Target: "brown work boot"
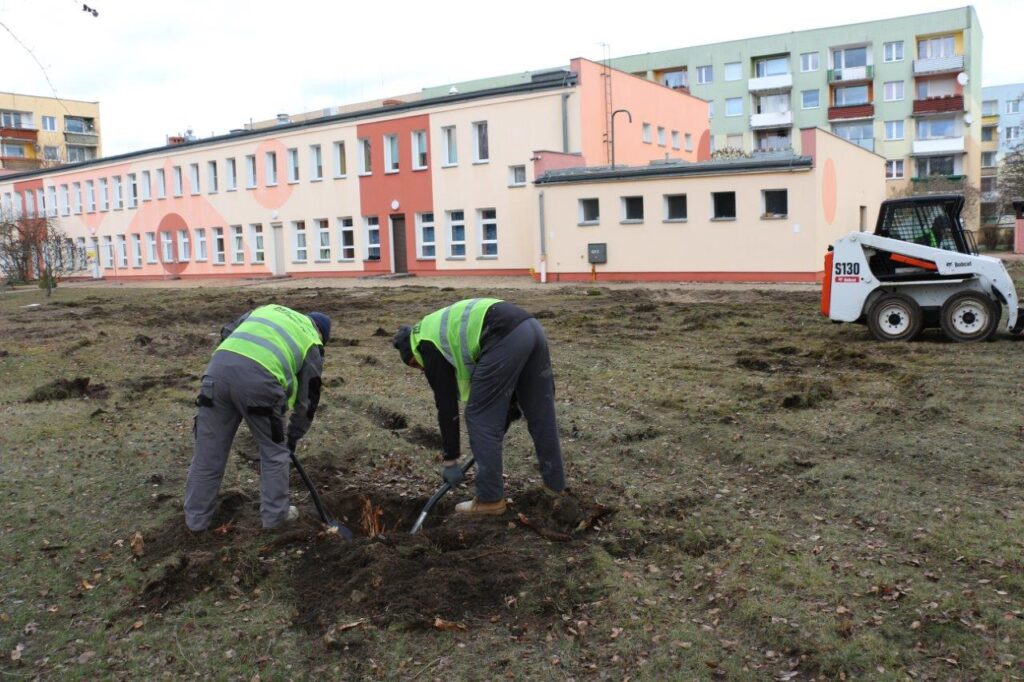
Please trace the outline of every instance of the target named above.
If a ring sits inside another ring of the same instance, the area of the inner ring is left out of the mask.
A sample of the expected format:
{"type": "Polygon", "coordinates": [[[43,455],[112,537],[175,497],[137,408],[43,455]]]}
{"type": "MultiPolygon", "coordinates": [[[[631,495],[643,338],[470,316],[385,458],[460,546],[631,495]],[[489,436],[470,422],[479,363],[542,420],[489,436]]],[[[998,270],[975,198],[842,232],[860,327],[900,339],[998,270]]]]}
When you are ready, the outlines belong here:
{"type": "Polygon", "coordinates": [[[498,516],[504,514],[506,510],[506,502],[504,498],[494,502],[482,502],[474,497],[473,499],[457,504],[455,508],[456,512],[465,514],[486,515],[498,516]]]}

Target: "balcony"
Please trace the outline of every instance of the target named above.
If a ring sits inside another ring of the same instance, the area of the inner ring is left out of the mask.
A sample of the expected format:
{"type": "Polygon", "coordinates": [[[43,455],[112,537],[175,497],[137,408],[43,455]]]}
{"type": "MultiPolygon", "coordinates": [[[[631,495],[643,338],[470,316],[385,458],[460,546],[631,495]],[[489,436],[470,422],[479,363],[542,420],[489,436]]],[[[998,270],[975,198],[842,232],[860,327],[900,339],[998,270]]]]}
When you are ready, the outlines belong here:
{"type": "Polygon", "coordinates": [[[964,97],[961,95],[949,95],[949,96],[926,98],[927,99],[914,100],[912,110],[914,116],[954,112],[962,112],[964,109],[964,97]]]}
{"type": "Polygon", "coordinates": [[[921,176],[915,176],[911,178],[913,183],[926,184],[933,181],[940,180],[944,180],[950,182],[964,182],[968,176],[960,174],[962,175],[943,175],[921,176]]]}
{"type": "Polygon", "coordinates": [[[791,127],[793,122],[792,111],[785,111],[783,112],[775,112],[755,114],[751,115],[750,120],[750,127],[753,129],[776,128],[784,128],[791,127]]]}
{"type": "Polygon", "coordinates": [[[783,92],[791,89],[793,82],[792,74],[784,74],[752,78],[748,80],[748,88],[751,93],[783,92]]]}
{"type": "Polygon", "coordinates": [[[0,156],[0,167],[6,170],[18,171],[35,170],[42,167],[42,159],[34,159],[23,157],[14,157],[0,156]]]}
{"type": "Polygon", "coordinates": [[[65,139],[66,143],[71,144],[90,146],[98,146],[98,133],[95,131],[90,131],[88,132],[65,132],[65,139]]]}
{"type": "Polygon", "coordinates": [[[964,70],[964,59],[963,55],[954,55],[956,56],[924,59],[918,59],[914,60],[913,69],[914,75],[942,73],[947,72],[959,72],[964,70]]]}
{"type": "Polygon", "coordinates": [[[953,154],[961,154],[965,152],[965,136],[953,137],[918,140],[913,140],[912,154],[916,156],[942,155],[953,154]]]}
{"type": "Polygon", "coordinates": [[[849,83],[863,81],[871,81],[874,77],[874,70],[873,65],[866,65],[868,66],[852,67],[841,69],[829,69],[827,73],[829,83],[849,83]]]}
{"type": "Polygon", "coordinates": [[[842,120],[872,118],[874,117],[874,105],[870,103],[865,104],[838,106],[831,106],[828,110],[828,120],[842,120]]]}
{"type": "Polygon", "coordinates": [[[35,143],[38,137],[38,131],[33,128],[0,127],[0,139],[5,140],[10,140],[25,141],[35,143]]]}

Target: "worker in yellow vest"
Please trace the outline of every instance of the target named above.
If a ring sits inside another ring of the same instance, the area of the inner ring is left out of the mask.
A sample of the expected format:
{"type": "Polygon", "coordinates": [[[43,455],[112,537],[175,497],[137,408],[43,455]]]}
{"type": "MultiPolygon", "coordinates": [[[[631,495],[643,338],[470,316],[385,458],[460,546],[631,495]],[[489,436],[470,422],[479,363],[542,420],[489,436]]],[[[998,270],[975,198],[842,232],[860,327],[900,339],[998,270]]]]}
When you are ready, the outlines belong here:
{"type": "Polygon", "coordinates": [[[553,495],[561,495],[565,488],[563,462],[555,415],[555,389],[547,341],[541,325],[533,316],[514,305],[497,299],[482,298],[461,301],[428,315],[413,327],[403,326],[392,340],[404,363],[423,370],[434,393],[443,448],[442,478],[454,487],[461,483],[464,477],[458,463],[460,455],[459,400],[466,401],[465,416],[471,449],[477,466],[475,499],[457,504],[457,512],[500,516],[506,509],[503,486],[502,447],[505,433],[518,405],[525,416],[534,445],[545,490],[553,495]]]}
{"type": "Polygon", "coordinates": [[[288,505],[290,453],[309,429],[319,403],[324,347],[330,336],[331,320],[318,311],[306,315],[279,305],[265,305],[245,314],[220,330],[222,339],[203,375],[194,427],[195,449],[187,480],[184,507],[187,526],[194,531],[206,530],[211,522],[232,441],[241,421],[245,421],[259,447],[261,466],[261,518],[264,528],[274,528],[298,518],[298,508],[288,505]],[[283,423],[287,409],[293,410],[286,431],[283,423]]]}

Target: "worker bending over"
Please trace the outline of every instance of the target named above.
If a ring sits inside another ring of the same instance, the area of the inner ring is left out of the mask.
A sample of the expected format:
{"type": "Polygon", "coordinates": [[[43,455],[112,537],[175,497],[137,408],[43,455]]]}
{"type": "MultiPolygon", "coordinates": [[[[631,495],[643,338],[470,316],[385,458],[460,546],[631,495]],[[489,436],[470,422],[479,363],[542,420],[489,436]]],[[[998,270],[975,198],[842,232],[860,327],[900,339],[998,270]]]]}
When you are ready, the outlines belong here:
{"type": "Polygon", "coordinates": [[[442,477],[454,487],[465,479],[458,464],[460,453],[459,399],[466,400],[465,415],[472,453],[477,467],[475,499],[457,504],[457,512],[498,515],[505,511],[502,459],[502,443],[516,400],[527,420],[545,487],[552,494],[560,494],[565,488],[563,463],[555,416],[554,394],[555,390],[547,341],[542,326],[533,316],[514,305],[497,299],[481,298],[460,301],[424,317],[415,327],[402,326],[392,341],[406,365],[422,369],[434,393],[443,447],[442,477]]]}
{"type": "Polygon", "coordinates": [[[231,444],[240,422],[244,419],[259,447],[261,464],[261,519],[264,528],[273,528],[298,518],[298,508],[288,505],[290,453],[309,428],[315,414],[320,397],[324,347],[330,336],[331,321],[325,314],[314,312],[306,315],[279,305],[266,305],[245,314],[220,330],[222,339],[203,375],[194,430],[195,449],[187,480],[184,507],[187,526],[195,532],[207,529],[213,515],[231,444]],[[284,417],[287,409],[292,410],[285,440],[284,417]]]}

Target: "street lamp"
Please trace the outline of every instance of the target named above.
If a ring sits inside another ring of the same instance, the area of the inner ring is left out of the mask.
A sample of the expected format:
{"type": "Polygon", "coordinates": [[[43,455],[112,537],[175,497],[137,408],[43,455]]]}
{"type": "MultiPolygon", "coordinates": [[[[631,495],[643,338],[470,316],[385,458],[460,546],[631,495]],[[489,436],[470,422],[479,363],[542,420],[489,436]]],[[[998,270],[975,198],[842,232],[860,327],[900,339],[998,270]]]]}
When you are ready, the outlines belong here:
{"type": "Polygon", "coordinates": [[[630,112],[625,109],[619,109],[612,112],[611,117],[611,131],[610,135],[611,151],[611,168],[615,169],[615,117],[617,114],[624,113],[627,115],[629,123],[632,123],[632,117],[630,112]]]}

